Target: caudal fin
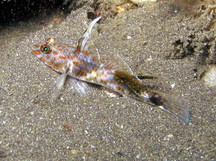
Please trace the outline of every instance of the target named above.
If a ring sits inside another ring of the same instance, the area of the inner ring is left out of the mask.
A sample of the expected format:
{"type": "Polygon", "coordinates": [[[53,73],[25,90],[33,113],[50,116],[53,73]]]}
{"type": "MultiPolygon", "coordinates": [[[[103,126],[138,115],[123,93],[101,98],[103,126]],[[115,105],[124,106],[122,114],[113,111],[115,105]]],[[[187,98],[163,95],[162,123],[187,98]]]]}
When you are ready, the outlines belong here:
{"type": "Polygon", "coordinates": [[[189,116],[189,111],[188,106],[182,106],[181,104],[171,103],[167,101],[168,102],[163,102],[165,103],[161,106],[158,107],[161,108],[161,109],[170,113],[178,117],[185,122],[188,123],[190,119],[189,116]]]}
{"type": "Polygon", "coordinates": [[[188,103],[186,101],[179,98],[171,98],[167,96],[161,95],[155,92],[149,91],[142,91],[141,98],[142,98],[150,104],[158,107],[163,110],[176,116],[182,120],[187,123],[190,120],[189,115],[189,110],[188,103]],[[168,97],[169,99],[169,100],[167,99],[168,97]]]}

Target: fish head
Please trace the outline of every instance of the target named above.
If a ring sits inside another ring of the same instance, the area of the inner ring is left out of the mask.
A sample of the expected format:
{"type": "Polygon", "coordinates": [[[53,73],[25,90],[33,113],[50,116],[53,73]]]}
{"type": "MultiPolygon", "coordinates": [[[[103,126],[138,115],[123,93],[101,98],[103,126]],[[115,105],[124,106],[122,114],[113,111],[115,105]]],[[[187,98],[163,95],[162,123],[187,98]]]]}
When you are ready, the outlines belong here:
{"type": "Polygon", "coordinates": [[[65,73],[68,69],[68,62],[72,53],[73,53],[73,48],[63,45],[61,45],[57,44],[57,39],[55,38],[47,38],[45,42],[45,43],[38,44],[34,45],[34,47],[32,51],[32,53],[38,57],[40,61],[44,62],[43,63],[57,72],[61,73],[65,73]]]}

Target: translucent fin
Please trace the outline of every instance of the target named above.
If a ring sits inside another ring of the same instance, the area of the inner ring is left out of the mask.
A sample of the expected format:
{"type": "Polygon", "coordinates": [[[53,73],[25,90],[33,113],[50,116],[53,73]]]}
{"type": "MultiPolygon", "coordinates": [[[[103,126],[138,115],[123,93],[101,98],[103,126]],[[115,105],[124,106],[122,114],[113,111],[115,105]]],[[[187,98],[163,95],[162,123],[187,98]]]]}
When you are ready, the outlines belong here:
{"type": "MultiPolygon", "coordinates": [[[[115,55],[106,54],[102,54],[106,56],[102,58],[99,53],[98,49],[97,48],[89,51],[93,51],[89,54],[93,57],[94,56],[96,56],[99,61],[100,59],[100,62],[105,63],[107,65],[112,67],[113,69],[127,72],[132,75],[133,75],[133,73],[131,69],[127,63],[123,60],[122,56],[115,52],[115,55]]],[[[89,26],[83,35],[79,40],[78,43],[77,50],[82,52],[87,51],[88,47],[87,45],[86,45],[90,37],[92,30],[92,29],[97,22],[101,19],[101,17],[97,17],[99,18],[94,19],[89,26]]],[[[92,41],[91,45],[95,47],[94,43],[92,41]]]]}
{"type": "Polygon", "coordinates": [[[119,70],[127,72],[132,75],[134,74],[131,68],[130,67],[125,61],[120,54],[116,53],[115,56],[116,57],[111,60],[115,60],[115,63],[114,68],[117,70],[119,70]]]}
{"type": "Polygon", "coordinates": [[[101,62],[106,65],[111,67],[112,69],[120,71],[126,72],[131,75],[135,75],[134,74],[132,70],[128,64],[127,64],[123,58],[123,56],[122,56],[116,52],[113,54],[102,54],[101,57],[101,62]]]}
{"type": "Polygon", "coordinates": [[[110,90],[105,90],[105,92],[107,95],[107,96],[111,98],[117,97],[120,96],[115,93],[108,91],[110,90]]]}
{"type": "Polygon", "coordinates": [[[51,103],[54,103],[58,98],[61,93],[61,91],[63,88],[67,75],[68,74],[62,74],[56,79],[54,88],[52,90],[50,100],[51,98],[51,103]]]}
{"type": "Polygon", "coordinates": [[[78,43],[78,47],[77,47],[79,52],[80,50],[81,52],[86,51],[87,48],[86,45],[87,42],[90,37],[92,30],[92,29],[97,22],[101,19],[101,17],[97,17],[99,18],[94,19],[89,26],[83,35],[79,40],[78,43]]]}
{"type": "Polygon", "coordinates": [[[88,92],[88,84],[87,83],[72,77],[70,77],[69,81],[72,89],[76,92],[81,95],[86,95],[88,92]]]}
{"type": "Polygon", "coordinates": [[[159,94],[155,92],[149,91],[143,91],[143,92],[140,96],[148,103],[152,105],[156,106],[163,110],[172,114],[176,116],[185,122],[189,122],[189,109],[188,104],[185,100],[178,98],[175,96],[176,98],[166,96],[159,94]]]}
{"type": "Polygon", "coordinates": [[[177,102],[173,100],[170,102],[166,100],[163,104],[162,106],[157,106],[160,108],[165,111],[170,113],[178,117],[185,122],[188,123],[190,119],[189,116],[189,108],[185,101],[177,102]]]}

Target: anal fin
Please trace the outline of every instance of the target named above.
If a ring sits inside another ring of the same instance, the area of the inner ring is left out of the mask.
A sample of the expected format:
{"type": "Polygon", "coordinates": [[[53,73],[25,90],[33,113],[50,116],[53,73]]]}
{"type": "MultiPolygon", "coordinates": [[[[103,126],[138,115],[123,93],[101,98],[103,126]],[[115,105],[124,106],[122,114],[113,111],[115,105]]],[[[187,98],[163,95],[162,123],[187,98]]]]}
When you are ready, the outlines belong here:
{"type": "Polygon", "coordinates": [[[77,78],[69,77],[69,82],[71,86],[72,89],[77,93],[81,95],[86,95],[88,92],[88,86],[87,82],[85,82],[81,80],[75,79],[77,78]]]}

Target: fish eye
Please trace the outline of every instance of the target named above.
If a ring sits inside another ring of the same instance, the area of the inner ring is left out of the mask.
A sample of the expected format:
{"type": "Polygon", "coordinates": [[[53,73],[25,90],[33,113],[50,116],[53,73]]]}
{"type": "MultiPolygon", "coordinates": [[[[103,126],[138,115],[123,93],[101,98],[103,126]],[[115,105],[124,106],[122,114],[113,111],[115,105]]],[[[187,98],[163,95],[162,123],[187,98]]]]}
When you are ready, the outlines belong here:
{"type": "Polygon", "coordinates": [[[48,47],[44,47],[43,49],[44,51],[48,51],[50,49],[48,47]]]}
{"type": "Polygon", "coordinates": [[[45,45],[41,46],[41,51],[44,53],[48,54],[52,51],[50,47],[48,45],[45,45]]]}

